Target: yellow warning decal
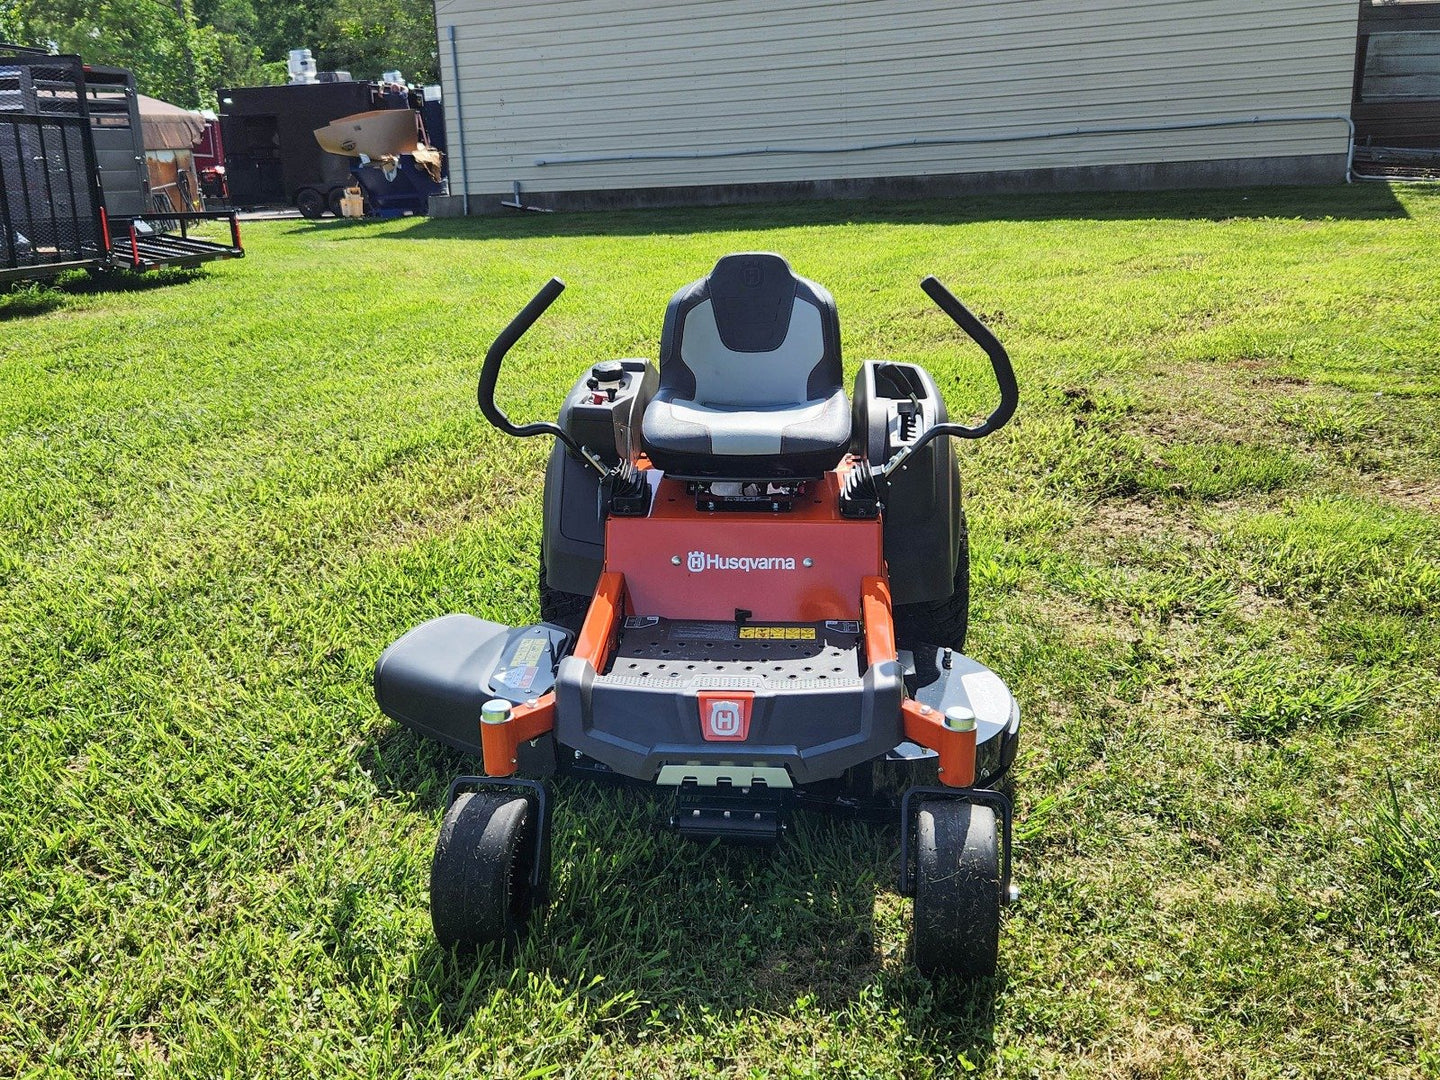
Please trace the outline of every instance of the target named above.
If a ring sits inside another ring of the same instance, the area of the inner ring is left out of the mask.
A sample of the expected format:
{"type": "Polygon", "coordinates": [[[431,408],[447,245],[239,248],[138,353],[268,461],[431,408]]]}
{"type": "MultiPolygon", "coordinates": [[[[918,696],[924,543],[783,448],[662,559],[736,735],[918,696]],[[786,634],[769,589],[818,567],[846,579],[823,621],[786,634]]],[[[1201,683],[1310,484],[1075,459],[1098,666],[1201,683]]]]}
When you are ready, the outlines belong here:
{"type": "Polygon", "coordinates": [[[739,633],[740,639],[793,640],[815,640],[817,636],[815,626],[767,626],[755,625],[741,627],[739,633]]]}
{"type": "Polygon", "coordinates": [[[516,649],[511,661],[511,666],[522,667],[537,664],[543,655],[547,644],[547,639],[542,637],[533,637],[522,640],[516,649]]]}

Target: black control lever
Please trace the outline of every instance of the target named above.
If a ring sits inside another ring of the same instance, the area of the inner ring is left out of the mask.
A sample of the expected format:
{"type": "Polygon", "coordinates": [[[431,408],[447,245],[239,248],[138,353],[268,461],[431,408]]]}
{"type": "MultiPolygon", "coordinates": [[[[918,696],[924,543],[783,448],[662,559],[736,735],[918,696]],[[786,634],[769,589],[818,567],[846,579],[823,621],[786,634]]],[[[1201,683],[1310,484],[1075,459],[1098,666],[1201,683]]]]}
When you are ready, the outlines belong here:
{"type": "Polygon", "coordinates": [[[991,331],[933,276],[928,276],[921,281],[921,288],[989,357],[1001,396],[1000,405],[981,423],[974,427],[951,423],[934,425],[914,442],[904,447],[878,472],[883,477],[902,467],[913,454],[933,439],[942,436],[970,439],[982,438],[1003,427],[1013,415],[1018,404],[1018,386],[1007,351],[991,331]]]}
{"type": "Polygon", "coordinates": [[[603,477],[610,471],[593,451],[577,442],[558,425],[547,421],[539,421],[521,425],[515,425],[497,405],[494,395],[501,364],[506,354],[533,325],[566,288],[560,279],[552,277],[500,333],[487,351],[478,381],[477,400],[483,416],[498,430],[515,437],[528,437],[547,434],[555,437],[597,469],[603,477]]]}

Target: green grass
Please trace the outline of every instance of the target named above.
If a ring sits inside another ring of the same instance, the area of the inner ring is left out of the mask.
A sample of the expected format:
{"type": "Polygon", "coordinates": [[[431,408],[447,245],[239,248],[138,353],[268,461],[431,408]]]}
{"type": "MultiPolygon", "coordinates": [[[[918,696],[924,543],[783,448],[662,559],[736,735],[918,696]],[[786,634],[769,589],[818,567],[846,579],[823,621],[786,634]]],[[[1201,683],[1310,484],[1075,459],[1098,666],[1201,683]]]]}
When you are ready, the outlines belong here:
{"type": "Polygon", "coordinates": [[[248,226],[246,260],[102,292],[81,281],[0,294],[0,1076],[164,1076],[1440,1076],[1440,757],[1440,317],[1440,199],[1429,189],[1356,188],[827,205],[373,224],[283,222],[248,226]],[[1023,405],[1004,433],[962,449],[974,554],[972,652],[1008,678],[1026,713],[1018,780],[1021,904],[1006,918],[1000,975],[982,986],[921,979],[906,964],[908,905],[894,894],[895,834],[807,817],[774,854],[690,846],[652,828],[656,810],[641,796],[561,785],[556,822],[556,905],[514,957],[444,955],[429,939],[425,878],[447,781],[473,764],[402,731],[375,710],[367,681],[379,648],[420,620],[456,609],[515,624],[533,620],[543,441],[510,442],[483,425],[472,400],[479,359],[494,334],[551,272],[571,287],[513,357],[501,390],[512,416],[550,418],[581,365],[608,356],[654,356],[666,298],[726,251],[776,249],[838,297],[848,366],[877,355],[925,363],[960,416],[983,413],[994,394],[983,363],[915,287],[933,271],[993,325],[1015,355],[1023,405]]]}

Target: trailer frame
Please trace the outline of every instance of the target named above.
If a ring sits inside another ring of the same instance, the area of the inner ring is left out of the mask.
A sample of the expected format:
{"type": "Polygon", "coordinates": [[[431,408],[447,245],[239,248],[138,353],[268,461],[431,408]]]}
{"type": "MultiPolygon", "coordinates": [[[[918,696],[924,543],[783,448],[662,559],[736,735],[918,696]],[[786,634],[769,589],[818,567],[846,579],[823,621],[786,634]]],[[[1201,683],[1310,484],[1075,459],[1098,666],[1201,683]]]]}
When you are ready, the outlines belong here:
{"type": "Polygon", "coordinates": [[[17,280],[44,280],[72,270],[143,272],[163,267],[189,267],[215,259],[243,257],[238,220],[234,210],[143,213],[151,197],[137,117],[133,74],[123,68],[88,68],[78,55],[54,55],[23,47],[0,45],[0,284],[17,280]],[[229,243],[218,243],[189,235],[192,224],[204,220],[228,221],[229,243]],[[117,136],[116,166],[106,169],[97,153],[96,125],[117,136]],[[111,187],[131,197],[121,215],[107,205],[107,176],[111,187]],[[89,104],[106,93],[106,107],[96,113],[89,104]],[[120,130],[129,127],[135,152],[127,156],[129,146],[120,130]]]}

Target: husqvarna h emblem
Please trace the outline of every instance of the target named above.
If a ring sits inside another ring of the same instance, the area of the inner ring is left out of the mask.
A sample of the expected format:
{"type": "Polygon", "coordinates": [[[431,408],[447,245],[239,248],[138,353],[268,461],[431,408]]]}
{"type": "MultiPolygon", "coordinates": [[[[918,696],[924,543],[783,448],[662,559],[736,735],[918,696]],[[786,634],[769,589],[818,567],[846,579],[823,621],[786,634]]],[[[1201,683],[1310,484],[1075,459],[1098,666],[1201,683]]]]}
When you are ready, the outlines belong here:
{"type": "Polygon", "coordinates": [[[704,570],[706,565],[706,557],[704,551],[689,551],[687,559],[687,567],[689,571],[698,573],[704,570]]]}
{"type": "Polygon", "coordinates": [[[740,733],[741,721],[739,703],[725,700],[718,700],[710,702],[709,717],[709,729],[712,736],[718,738],[732,738],[740,733]]]}
{"type": "Polygon", "coordinates": [[[701,692],[698,696],[702,738],[707,741],[745,741],[748,737],[753,697],[753,691],[730,691],[726,692],[701,692]]]}
{"type": "Polygon", "coordinates": [[[742,264],[741,275],[742,284],[749,288],[756,288],[761,285],[763,278],[763,268],[758,261],[751,261],[742,264]]]}

